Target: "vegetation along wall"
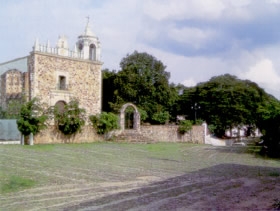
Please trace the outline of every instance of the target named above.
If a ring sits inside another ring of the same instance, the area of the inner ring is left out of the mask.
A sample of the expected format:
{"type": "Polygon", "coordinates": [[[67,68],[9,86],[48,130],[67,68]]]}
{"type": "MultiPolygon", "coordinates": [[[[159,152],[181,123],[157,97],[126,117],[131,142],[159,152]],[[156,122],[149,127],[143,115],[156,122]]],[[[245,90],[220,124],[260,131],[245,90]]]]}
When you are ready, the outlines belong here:
{"type": "Polygon", "coordinates": [[[174,125],[153,125],[149,126],[141,126],[141,132],[143,136],[148,137],[154,141],[155,142],[182,142],[195,143],[204,144],[204,136],[205,138],[204,126],[193,126],[191,131],[187,133],[183,134],[178,133],[178,126],[174,125]]]}

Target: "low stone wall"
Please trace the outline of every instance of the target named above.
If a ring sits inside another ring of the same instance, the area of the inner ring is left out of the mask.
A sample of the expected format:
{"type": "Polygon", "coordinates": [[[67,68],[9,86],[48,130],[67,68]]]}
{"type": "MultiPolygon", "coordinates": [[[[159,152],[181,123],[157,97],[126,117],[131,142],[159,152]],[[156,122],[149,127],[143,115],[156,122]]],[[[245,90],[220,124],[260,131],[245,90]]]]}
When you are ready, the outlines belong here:
{"type": "Polygon", "coordinates": [[[178,133],[178,126],[174,125],[152,125],[148,126],[141,126],[140,130],[142,135],[148,137],[156,142],[182,142],[197,143],[204,144],[205,142],[204,126],[193,126],[192,130],[187,133],[183,135],[178,133]]]}
{"type": "MultiPolygon", "coordinates": [[[[183,142],[204,144],[205,142],[204,130],[204,126],[193,126],[191,131],[182,135],[177,132],[179,126],[173,125],[151,125],[149,126],[140,126],[140,133],[142,137],[147,137],[147,140],[152,140],[152,142],[183,142]]],[[[38,134],[34,138],[34,144],[43,144],[66,143],[90,143],[100,141],[104,141],[103,136],[98,135],[90,125],[88,125],[83,127],[82,132],[71,136],[67,136],[58,131],[55,126],[51,126],[38,134]]],[[[29,139],[25,136],[25,140],[29,139]]]]}
{"type": "MultiPolygon", "coordinates": [[[[65,135],[58,130],[55,126],[51,126],[48,128],[42,131],[34,137],[34,144],[44,144],[63,143],[89,143],[93,142],[102,141],[104,137],[97,135],[92,127],[93,126],[88,125],[83,127],[81,132],[74,135],[69,136],[65,135]]],[[[28,138],[27,136],[26,139],[28,138]]]]}

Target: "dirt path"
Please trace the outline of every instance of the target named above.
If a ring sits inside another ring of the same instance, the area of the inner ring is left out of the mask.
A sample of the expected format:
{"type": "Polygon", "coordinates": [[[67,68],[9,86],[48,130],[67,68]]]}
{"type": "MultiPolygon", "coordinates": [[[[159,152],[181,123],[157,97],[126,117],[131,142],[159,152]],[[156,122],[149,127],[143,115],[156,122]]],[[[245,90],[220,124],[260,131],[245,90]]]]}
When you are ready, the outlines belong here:
{"type": "Polygon", "coordinates": [[[271,171],[271,169],[237,165],[220,165],[211,168],[158,182],[155,182],[143,187],[120,193],[112,194],[93,200],[89,200],[74,206],[69,206],[63,210],[273,210],[273,199],[279,199],[280,195],[280,177],[269,177],[259,176],[255,178],[245,176],[247,171],[264,172],[271,171]],[[217,173],[228,170],[233,171],[241,171],[245,172],[234,175],[224,175],[217,173]]]}
{"type": "MultiPolygon", "coordinates": [[[[0,178],[6,180],[13,175],[17,175],[35,180],[38,184],[33,188],[11,193],[0,194],[0,210],[108,210],[273,210],[274,199],[280,200],[280,161],[260,158],[248,152],[247,148],[239,147],[234,148],[222,147],[213,147],[205,145],[171,144],[122,144],[105,143],[101,144],[40,146],[36,147],[6,146],[0,146],[0,178]]],[[[0,180],[0,185],[5,183],[0,180]]]]}

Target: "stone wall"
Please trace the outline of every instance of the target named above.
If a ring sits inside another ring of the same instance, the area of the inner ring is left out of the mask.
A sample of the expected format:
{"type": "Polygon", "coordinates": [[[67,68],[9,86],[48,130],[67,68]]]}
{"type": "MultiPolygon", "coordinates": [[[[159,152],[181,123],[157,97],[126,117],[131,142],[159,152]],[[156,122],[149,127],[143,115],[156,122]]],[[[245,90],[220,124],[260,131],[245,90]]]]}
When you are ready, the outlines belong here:
{"type": "Polygon", "coordinates": [[[204,126],[193,126],[192,130],[189,132],[184,134],[184,135],[180,134],[177,132],[178,128],[178,126],[174,125],[153,125],[149,126],[141,126],[141,134],[144,136],[149,137],[149,139],[151,139],[155,142],[184,142],[195,143],[204,144],[205,142],[204,136],[205,138],[204,131],[204,126]]]}
{"type": "Polygon", "coordinates": [[[43,103],[45,103],[50,106],[54,106],[59,101],[69,102],[71,98],[78,98],[80,105],[80,107],[85,109],[88,115],[95,114],[99,114],[101,111],[101,62],[77,59],[50,54],[37,52],[32,52],[28,60],[30,79],[30,98],[40,97],[43,103]],[[66,81],[63,89],[58,86],[60,77],[64,77],[66,81]]]}
{"type": "MultiPolygon", "coordinates": [[[[178,126],[174,125],[158,125],[156,126],[152,125],[150,126],[141,126],[139,133],[143,142],[180,142],[195,143],[204,144],[205,137],[204,134],[204,126],[194,126],[191,132],[182,135],[177,132],[178,126]]],[[[66,143],[90,143],[100,141],[104,141],[103,136],[98,135],[94,130],[91,125],[87,125],[82,128],[82,132],[72,136],[67,136],[58,131],[55,126],[50,126],[35,136],[34,137],[34,144],[43,144],[66,143]]],[[[129,142],[129,138],[127,138],[124,142],[129,142]]],[[[115,136],[118,133],[114,133],[115,136]]],[[[28,139],[28,137],[25,138],[28,139]]]]}
{"type": "MultiPolygon", "coordinates": [[[[38,134],[34,136],[34,144],[48,144],[69,143],[90,143],[99,141],[103,141],[103,137],[95,133],[95,132],[91,125],[87,125],[83,127],[81,132],[74,135],[70,136],[65,135],[58,130],[55,126],[51,126],[46,129],[42,131],[38,134]]],[[[25,140],[28,140],[28,137],[26,137],[25,140]]]]}

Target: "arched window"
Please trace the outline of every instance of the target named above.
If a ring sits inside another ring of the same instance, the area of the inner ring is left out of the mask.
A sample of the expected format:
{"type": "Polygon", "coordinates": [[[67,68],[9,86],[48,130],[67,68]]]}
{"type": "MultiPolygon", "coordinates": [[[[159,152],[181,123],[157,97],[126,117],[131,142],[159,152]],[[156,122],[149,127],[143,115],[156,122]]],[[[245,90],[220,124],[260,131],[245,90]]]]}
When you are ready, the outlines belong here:
{"type": "Polygon", "coordinates": [[[66,102],[64,101],[58,101],[57,103],[56,101],[55,107],[58,111],[59,113],[63,113],[64,112],[64,108],[66,104],[66,102]]]}
{"type": "Polygon", "coordinates": [[[96,46],[93,44],[91,44],[89,50],[89,59],[92,60],[96,60],[96,46]]]}

